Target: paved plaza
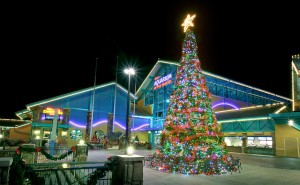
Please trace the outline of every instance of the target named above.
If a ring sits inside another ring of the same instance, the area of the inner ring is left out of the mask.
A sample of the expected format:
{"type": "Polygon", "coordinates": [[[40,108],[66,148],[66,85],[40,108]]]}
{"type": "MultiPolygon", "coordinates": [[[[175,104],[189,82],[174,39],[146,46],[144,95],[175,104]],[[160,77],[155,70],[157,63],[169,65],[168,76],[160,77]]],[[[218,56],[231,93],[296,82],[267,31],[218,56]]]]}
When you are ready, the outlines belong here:
{"type": "MultiPolygon", "coordinates": [[[[270,185],[300,185],[300,158],[292,158],[268,156],[246,154],[230,153],[235,157],[240,157],[242,164],[242,168],[241,173],[236,172],[231,175],[230,173],[221,175],[210,176],[202,175],[188,175],[168,173],[158,171],[145,166],[143,169],[143,184],[146,185],[270,185]]],[[[124,150],[102,150],[89,150],[88,161],[106,161],[109,156],[118,155],[124,155],[124,150]]],[[[153,154],[155,150],[136,150],[134,154],[144,156],[149,154],[153,154]]]]}

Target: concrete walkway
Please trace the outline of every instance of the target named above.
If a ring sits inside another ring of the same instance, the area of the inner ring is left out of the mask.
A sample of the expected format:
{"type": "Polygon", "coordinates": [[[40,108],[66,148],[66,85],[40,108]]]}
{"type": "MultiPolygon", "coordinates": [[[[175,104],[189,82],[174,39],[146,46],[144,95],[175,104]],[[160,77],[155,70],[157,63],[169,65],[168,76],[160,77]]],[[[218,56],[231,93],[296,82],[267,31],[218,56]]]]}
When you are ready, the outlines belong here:
{"type": "MultiPolygon", "coordinates": [[[[169,173],[161,172],[147,167],[143,167],[144,185],[214,185],[287,185],[300,185],[300,158],[291,158],[267,156],[244,154],[230,153],[235,157],[240,157],[242,164],[242,168],[241,173],[236,172],[231,175],[230,173],[226,174],[213,176],[199,175],[188,175],[169,173]]],[[[105,150],[89,150],[88,161],[106,161],[109,156],[118,155],[124,155],[124,150],[105,150]]],[[[145,156],[149,154],[153,154],[155,150],[136,150],[134,154],[145,156]]]]}

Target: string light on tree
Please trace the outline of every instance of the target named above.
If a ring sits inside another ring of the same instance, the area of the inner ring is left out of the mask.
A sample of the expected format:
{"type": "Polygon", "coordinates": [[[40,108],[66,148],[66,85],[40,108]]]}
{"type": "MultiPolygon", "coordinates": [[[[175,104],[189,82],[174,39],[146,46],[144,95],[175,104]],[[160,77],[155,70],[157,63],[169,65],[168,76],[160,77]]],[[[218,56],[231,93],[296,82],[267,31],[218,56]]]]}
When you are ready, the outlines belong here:
{"type": "Polygon", "coordinates": [[[226,173],[231,169],[226,154],[224,138],[211,105],[211,94],[206,84],[206,80],[203,74],[197,52],[197,48],[196,37],[189,27],[194,26],[192,22],[196,15],[192,16],[188,15],[183,24],[186,34],[182,46],[182,55],[179,68],[178,68],[173,90],[169,100],[169,105],[163,128],[161,144],[154,159],[153,167],[163,171],[165,171],[188,174],[202,174],[209,175],[226,173]]]}

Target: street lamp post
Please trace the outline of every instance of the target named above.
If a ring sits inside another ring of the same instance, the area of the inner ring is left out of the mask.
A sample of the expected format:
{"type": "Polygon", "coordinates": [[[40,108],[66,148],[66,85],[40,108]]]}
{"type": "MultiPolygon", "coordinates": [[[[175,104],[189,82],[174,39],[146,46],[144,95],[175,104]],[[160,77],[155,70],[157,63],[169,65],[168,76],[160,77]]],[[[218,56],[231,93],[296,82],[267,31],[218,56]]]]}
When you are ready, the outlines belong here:
{"type": "Polygon", "coordinates": [[[127,151],[127,149],[129,142],[129,120],[130,104],[130,79],[131,75],[134,75],[135,74],[135,70],[132,68],[126,68],[124,71],[124,73],[128,75],[128,91],[127,102],[126,119],[126,126],[125,143],[125,147],[126,147],[125,151],[127,151]]]}

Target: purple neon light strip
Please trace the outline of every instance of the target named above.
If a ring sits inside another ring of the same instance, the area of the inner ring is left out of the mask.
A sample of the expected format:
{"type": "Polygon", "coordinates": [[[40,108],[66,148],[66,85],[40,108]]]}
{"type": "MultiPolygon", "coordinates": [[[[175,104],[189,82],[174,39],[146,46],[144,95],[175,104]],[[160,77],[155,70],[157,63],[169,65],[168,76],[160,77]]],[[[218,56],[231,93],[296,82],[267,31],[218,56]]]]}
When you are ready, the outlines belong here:
{"type": "Polygon", "coordinates": [[[229,103],[224,102],[226,103],[223,102],[221,103],[219,103],[212,106],[212,108],[214,108],[218,106],[225,105],[231,106],[232,107],[237,110],[239,110],[239,108],[233,104],[229,103]]]}
{"type": "Polygon", "coordinates": [[[144,124],[139,127],[133,129],[134,131],[135,129],[135,131],[140,129],[146,126],[149,126],[149,124],[144,124]]]}
{"type": "MultiPolygon", "coordinates": [[[[101,120],[103,121],[100,121],[92,125],[92,127],[93,127],[103,124],[108,122],[105,120],[101,120]]],[[[80,125],[75,123],[71,121],[69,122],[74,126],[81,128],[86,128],[86,126],[80,125]]],[[[149,124],[144,124],[138,127],[133,129],[134,131],[135,129],[135,131],[140,129],[146,126],[149,126],[149,124]]],[[[126,129],[124,126],[117,122],[114,123],[124,130],[126,129]]]]}

